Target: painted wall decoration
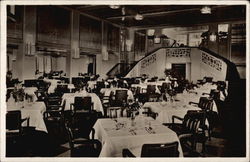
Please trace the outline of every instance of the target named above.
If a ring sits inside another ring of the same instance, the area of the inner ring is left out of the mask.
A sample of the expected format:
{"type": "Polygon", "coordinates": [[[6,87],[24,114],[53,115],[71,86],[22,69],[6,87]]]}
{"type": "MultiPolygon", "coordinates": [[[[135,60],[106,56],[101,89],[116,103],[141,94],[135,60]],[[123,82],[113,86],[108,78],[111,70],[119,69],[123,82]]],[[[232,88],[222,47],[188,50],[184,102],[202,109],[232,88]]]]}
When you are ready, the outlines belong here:
{"type": "Polygon", "coordinates": [[[205,53],[202,53],[202,62],[217,70],[218,71],[222,71],[222,61],[212,56],[205,53]]]}
{"type": "Polygon", "coordinates": [[[189,48],[170,48],[166,49],[166,56],[169,57],[190,57],[190,55],[191,49],[189,48]]]}
{"type": "Polygon", "coordinates": [[[142,60],[141,64],[141,68],[145,68],[150,65],[154,63],[155,61],[156,63],[156,54],[155,54],[148,56],[148,57],[143,60],[142,60]]]}

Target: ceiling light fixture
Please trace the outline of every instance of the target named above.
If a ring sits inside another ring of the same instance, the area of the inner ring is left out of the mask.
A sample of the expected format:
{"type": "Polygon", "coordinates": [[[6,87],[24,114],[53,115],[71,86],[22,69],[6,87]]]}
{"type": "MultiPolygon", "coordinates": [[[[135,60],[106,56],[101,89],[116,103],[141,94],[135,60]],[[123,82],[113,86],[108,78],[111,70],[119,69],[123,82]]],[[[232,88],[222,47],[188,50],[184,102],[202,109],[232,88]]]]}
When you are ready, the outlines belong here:
{"type": "Polygon", "coordinates": [[[200,11],[201,11],[202,14],[211,14],[211,7],[207,6],[203,6],[200,11]]]}
{"type": "Polygon", "coordinates": [[[139,14],[136,14],[134,18],[139,21],[142,20],[143,20],[144,16],[143,18],[143,15],[139,14]]]}
{"type": "Polygon", "coordinates": [[[110,5],[109,7],[112,9],[119,9],[120,7],[120,5],[110,5]]]}

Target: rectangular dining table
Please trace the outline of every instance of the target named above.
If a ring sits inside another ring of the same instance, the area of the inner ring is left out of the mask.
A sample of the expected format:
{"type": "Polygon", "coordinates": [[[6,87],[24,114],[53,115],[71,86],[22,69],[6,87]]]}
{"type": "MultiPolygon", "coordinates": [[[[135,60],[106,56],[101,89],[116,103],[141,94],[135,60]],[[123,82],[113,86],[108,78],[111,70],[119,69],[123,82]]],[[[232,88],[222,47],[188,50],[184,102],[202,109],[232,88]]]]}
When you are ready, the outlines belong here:
{"type": "Polygon", "coordinates": [[[122,157],[122,149],[128,148],[132,153],[138,157],[140,157],[141,149],[143,144],[166,143],[175,142],[175,141],[179,142],[178,150],[179,152],[179,156],[183,158],[183,153],[177,134],[173,131],[159,122],[150,117],[137,116],[133,121],[129,118],[120,118],[112,119],[108,118],[98,119],[94,126],[95,132],[95,138],[101,141],[102,145],[102,149],[99,157],[122,157]]]}
{"type": "Polygon", "coordinates": [[[68,93],[64,93],[64,95],[62,97],[62,102],[63,104],[64,100],[66,101],[65,108],[65,110],[69,110],[71,109],[70,107],[73,102],[74,104],[74,98],[77,97],[89,97],[87,96],[91,97],[91,98],[93,105],[93,110],[95,110],[102,113],[103,114],[104,114],[104,110],[100,99],[95,93],[89,93],[85,91],[81,91],[83,92],[68,93]]]}
{"type": "MultiPolygon", "coordinates": [[[[43,114],[46,110],[46,107],[44,102],[18,102],[20,103],[14,102],[7,102],[7,111],[13,111],[20,110],[21,112],[21,117],[22,119],[27,118],[29,118],[29,126],[31,127],[35,127],[35,130],[42,131],[46,132],[47,134],[47,129],[45,123],[43,119],[43,114]]],[[[24,121],[23,125],[27,125],[24,121]]]]}

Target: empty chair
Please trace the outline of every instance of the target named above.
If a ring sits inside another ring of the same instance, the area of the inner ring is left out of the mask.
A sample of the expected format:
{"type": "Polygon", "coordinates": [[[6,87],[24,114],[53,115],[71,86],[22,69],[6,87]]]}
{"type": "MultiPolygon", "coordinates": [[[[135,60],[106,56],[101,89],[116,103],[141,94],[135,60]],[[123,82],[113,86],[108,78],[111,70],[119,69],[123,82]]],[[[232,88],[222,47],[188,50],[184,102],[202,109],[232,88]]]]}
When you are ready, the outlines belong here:
{"type": "Polygon", "coordinates": [[[6,115],[6,156],[9,157],[16,157],[21,156],[24,154],[21,152],[25,151],[25,147],[23,144],[24,137],[26,134],[22,126],[22,124],[25,120],[27,123],[26,128],[29,128],[29,118],[21,119],[21,111],[17,110],[19,111],[8,111],[6,115]]]}
{"type": "MultiPolygon", "coordinates": [[[[173,143],[168,143],[150,144],[143,144],[141,152],[141,157],[178,157],[179,155],[178,146],[178,142],[171,142],[173,143]]],[[[127,149],[123,149],[123,157],[134,157],[136,156],[132,154],[132,152],[127,149]]]]}
{"type": "Polygon", "coordinates": [[[189,101],[190,106],[192,104],[196,105],[200,108],[206,110],[212,110],[213,108],[213,99],[208,97],[200,97],[199,102],[200,103],[190,102],[189,101]]]}
{"type": "Polygon", "coordinates": [[[8,111],[6,115],[6,133],[7,137],[14,134],[17,135],[22,135],[23,128],[22,127],[22,123],[25,121],[27,121],[27,127],[29,127],[29,118],[27,118],[21,119],[21,111],[17,110],[18,111],[8,111]]]}
{"type": "Polygon", "coordinates": [[[74,103],[72,104],[74,113],[83,112],[89,112],[93,110],[93,106],[92,99],[91,97],[75,97],[74,99],[74,103]]]}
{"type": "Polygon", "coordinates": [[[216,89],[211,89],[210,93],[202,93],[202,95],[209,95],[209,97],[214,99],[215,100],[216,100],[220,99],[220,91],[216,89]]]}
{"type": "Polygon", "coordinates": [[[44,113],[43,115],[45,123],[46,123],[46,128],[47,126],[48,132],[49,134],[53,134],[55,136],[61,135],[61,136],[57,138],[60,140],[66,140],[63,138],[64,132],[65,134],[64,127],[64,123],[66,119],[65,118],[65,114],[64,112],[65,108],[66,100],[64,100],[62,105],[58,106],[58,108],[56,109],[47,109],[44,113]]]}
{"type": "Polygon", "coordinates": [[[69,124],[65,124],[66,130],[67,130],[68,138],[70,149],[70,156],[73,157],[98,157],[100,153],[102,146],[101,142],[98,140],[94,139],[94,134],[95,132],[93,128],[91,129],[92,133],[92,137],[91,139],[87,138],[79,138],[76,134],[78,133],[77,130],[69,126],[69,124]]]}
{"type": "Polygon", "coordinates": [[[107,115],[110,117],[115,117],[122,116],[122,114],[121,113],[126,106],[127,104],[127,90],[116,90],[116,92],[114,96],[112,98],[112,94],[111,94],[108,107],[107,108],[107,115]],[[119,113],[121,114],[118,114],[119,113]]]}
{"type": "Polygon", "coordinates": [[[171,87],[170,83],[164,83],[166,82],[162,83],[161,89],[161,93],[166,93],[171,87]]]}
{"type": "Polygon", "coordinates": [[[147,94],[151,94],[155,93],[156,89],[156,86],[154,85],[147,85],[147,94]]]}
{"type": "Polygon", "coordinates": [[[46,95],[44,101],[46,106],[46,110],[56,109],[60,109],[61,107],[62,98],[56,95],[52,95],[52,94],[50,95],[46,95]]]}
{"type": "Polygon", "coordinates": [[[60,96],[61,96],[65,93],[69,93],[70,92],[68,88],[68,85],[65,84],[61,85],[60,84],[56,86],[58,87],[55,89],[55,93],[56,93],[60,96]]]}
{"type": "Polygon", "coordinates": [[[206,151],[205,150],[205,143],[207,139],[206,135],[205,134],[205,125],[206,115],[205,111],[197,111],[189,110],[184,117],[185,118],[181,118],[177,116],[173,115],[172,118],[172,123],[168,124],[169,128],[176,132],[179,138],[183,148],[184,147],[185,147],[189,149],[193,152],[196,152],[196,144],[198,143],[202,143],[202,152],[206,151]],[[180,120],[183,122],[181,123],[175,123],[175,119],[180,120]]]}

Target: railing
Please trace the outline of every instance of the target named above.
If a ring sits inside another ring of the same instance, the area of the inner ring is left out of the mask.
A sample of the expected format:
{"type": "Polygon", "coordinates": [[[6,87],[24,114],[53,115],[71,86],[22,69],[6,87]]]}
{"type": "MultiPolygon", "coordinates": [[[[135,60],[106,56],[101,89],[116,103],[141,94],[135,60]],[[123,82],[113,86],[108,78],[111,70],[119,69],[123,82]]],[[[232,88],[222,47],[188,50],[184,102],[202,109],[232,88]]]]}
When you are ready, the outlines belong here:
{"type": "Polygon", "coordinates": [[[118,63],[114,66],[111,68],[112,69],[105,74],[110,77],[119,76],[123,77],[127,75],[133,68],[135,65],[136,67],[136,64],[142,60],[147,56],[152,54],[158,50],[162,48],[166,48],[164,47],[161,47],[157,48],[149,52],[145,55],[146,56],[140,59],[140,60],[130,64],[128,63],[118,63]]]}
{"type": "MultiPolygon", "coordinates": [[[[140,60],[135,62],[131,64],[125,63],[119,63],[114,66],[107,74],[110,77],[119,76],[124,77],[140,62],[148,56],[155,53],[157,51],[163,48],[180,48],[178,47],[159,47],[149,52],[145,55],[146,56],[140,59],[140,60]]],[[[239,74],[234,63],[231,62],[227,59],[218,54],[213,52],[208,49],[204,48],[197,48],[200,50],[210,54],[219,59],[223,60],[227,65],[226,80],[231,81],[235,80],[239,80],[240,78],[239,74]]]]}

